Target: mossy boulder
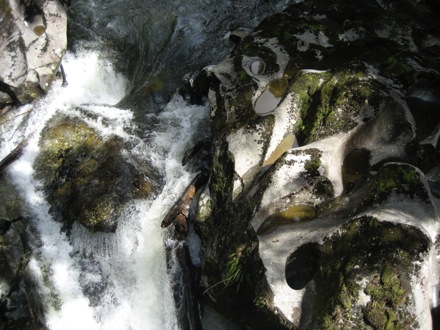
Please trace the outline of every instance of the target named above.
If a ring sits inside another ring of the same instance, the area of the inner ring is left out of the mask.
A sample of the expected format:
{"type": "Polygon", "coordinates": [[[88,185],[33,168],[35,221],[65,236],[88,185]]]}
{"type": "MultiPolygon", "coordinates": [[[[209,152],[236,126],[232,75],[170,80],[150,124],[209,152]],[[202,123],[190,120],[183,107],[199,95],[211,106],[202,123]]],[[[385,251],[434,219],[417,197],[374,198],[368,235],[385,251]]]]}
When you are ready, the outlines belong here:
{"type": "MultiPolygon", "coordinates": [[[[410,310],[420,301],[414,301],[411,280],[421,274],[414,264],[427,262],[438,227],[438,213],[433,199],[440,177],[437,163],[439,93],[427,81],[439,85],[438,47],[428,43],[439,26],[433,10],[437,6],[431,1],[397,3],[325,1],[314,0],[299,2],[265,19],[250,33],[242,37],[230,55],[221,63],[205,68],[193,87],[193,95],[208,97],[211,105],[212,169],[207,191],[203,193],[203,204],[211,207],[196,227],[202,239],[202,284],[206,300],[247,327],[316,328],[396,328],[417,327],[422,316],[410,310]],[[296,263],[305,262],[304,272],[289,268],[289,274],[300,274],[296,288],[289,287],[284,272],[286,260],[296,263]],[[288,258],[299,246],[314,245],[305,255],[288,258]],[[259,230],[266,221],[275,219],[269,230],[259,230]],[[368,294],[370,301],[362,304],[359,300],[368,294]],[[405,236],[412,237],[411,244],[405,245],[405,236]],[[252,315],[237,307],[246,305],[252,315]],[[319,273],[322,264],[327,273],[319,273]]],[[[429,310],[429,305],[422,303],[417,310],[429,310]]]]}
{"type": "Polygon", "coordinates": [[[359,329],[403,329],[418,328],[418,324],[412,306],[415,306],[414,297],[411,291],[413,277],[420,277],[421,268],[416,265],[424,261],[431,245],[430,239],[418,229],[412,226],[387,222],[370,217],[362,217],[350,221],[341,227],[337,234],[327,238],[321,246],[315,248],[319,251],[319,259],[318,266],[320,270],[315,273],[314,284],[308,287],[313,293],[313,311],[309,327],[323,329],[342,329],[355,327],[359,329]]]}
{"type": "Polygon", "coordinates": [[[154,192],[155,186],[146,173],[141,171],[123,156],[124,144],[123,140],[115,136],[105,138],[79,118],[60,116],[56,116],[49,122],[41,136],[40,145],[41,150],[35,162],[36,178],[42,181],[43,189],[51,206],[51,212],[64,220],[65,228],[69,229],[75,221],[80,223],[92,231],[113,232],[117,226],[117,220],[126,203],[133,198],[147,198],[154,192]]]}

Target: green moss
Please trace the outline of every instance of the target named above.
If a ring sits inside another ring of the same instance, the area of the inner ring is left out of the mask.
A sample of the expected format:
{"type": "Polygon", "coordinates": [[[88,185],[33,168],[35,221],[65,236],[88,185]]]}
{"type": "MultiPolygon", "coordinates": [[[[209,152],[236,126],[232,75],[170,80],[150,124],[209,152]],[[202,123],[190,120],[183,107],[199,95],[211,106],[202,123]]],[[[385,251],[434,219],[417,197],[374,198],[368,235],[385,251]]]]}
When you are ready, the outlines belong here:
{"type": "Polygon", "coordinates": [[[146,175],[141,175],[133,165],[125,161],[121,154],[123,146],[122,142],[118,137],[114,137],[104,140],[90,127],[83,121],[76,118],[58,116],[53,118],[43,133],[40,143],[41,151],[35,162],[36,177],[44,183],[44,191],[51,206],[53,214],[65,223],[65,228],[69,229],[73,222],[78,221],[93,231],[114,231],[117,225],[116,220],[125,204],[131,198],[148,198],[153,189],[153,185],[147,180],[146,175]]]}
{"type": "Polygon", "coordinates": [[[333,320],[331,316],[329,315],[325,315],[323,318],[321,325],[323,330],[331,330],[335,329],[335,325],[333,320]]]}
{"type": "Polygon", "coordinates": [[[234,172],[234,166],[233,157],[227,149],[227,144],[224,144],[220,147],[216,148],[213,154],[211,175],[210,186],[209,185],[211,194],[213,210],[219,209],[232,198],[232,192],[234,172]]]}
{"type": "Polygon", "coordinates": [[[412,197],[417,196],[423,200],[428,201],[429,197],[422,182],[419,174],[415,168],[409,165],[403,164],[388,164],[388,165],[381,167],[377,175],[376,181],[378,194],[375,199],[382,199],[388,197],[393,192],[400,194],[406,194],[412,197]]]}
{"type": "Polygon", "coordinates": [[[379,280],[371,281],[364,291],[371,296],[371,300],[366,307],[366,322],[371,325],[383,329],[400,329],[404,326],[406,322],[414,322],[414,316],[406,316],[409,320],[402,320],[402,310],[408,298],[408,293],[405,289],[399,275],[400,271],[387,264],[381,274],[379,280]]]}
{"type": "Polygon", "coordinates": [[[240,81],[247,79],[249,77],[247,73],[244,69],[242,69],[238,71],[238,77],[240,81]]]}
{"type": "Polygon", "coordinates": [[[306,161],[305,166],[304,165],[305,170],[312,174],[319,174],[318,170],[321,165],[321,162],[320,155],[319,155],[311,158],[310,160],[306,161]]]}
{"type": "Polygon", "coordinates": [[[8,1],[4,0],[1,0],[0,3],[0,8],[2,12],[2,15],[4,15],[4,17],[11,15],[12,11],[12,10],[8,1]]]}
{"type": "Polygon", "coordinates": [[[347,70],[334,73],[328,72],[301,72],[295,79],[290,90],[297,98],[298,105],[300,110],[300,118],[296,125],[296,131],[300,144],[306,144],[331,135],[335,133],[346,132],[358,125],[355,120],[362,110],[367,100],[372,97],[371,87],[362,80],[367,75],[355,71],[347,70]]]}
{"type": "Polygon", "coordinates": [[[25,211],[26,203],[22,199],[17,188],[13,185],[4,177],[0,177],[0,201],[1,199],[0,208],[0,218],[8,221],[12,221],[20,218],[24,215],[25,211]]]}
{"type": "Polygon", "coordinates": [[[304,30],[308,30],[313,32],[318,33],[321,31],[323,31],[323,26],[320,24],[316,24],[316,22],[312,21],[306,21],[308,22],[304,22],[300,25],[304,30]]]}
{"type": "Polygon", "coordinates": [[[342,227],[343,232],[334,236],[326,241],[320,248],[321,255],[320,270],[315,277],[316,293],[314,306],[315,310],[313,316],[317,321],[315,325],[317,328],[330,329],[336,324],[350,322],[360,328],[366,328],[372,326],[378,329],[401,329],[415,324],[415,317],[411,314],[409,285],[414,269],[414,261],[420,260],[420,253],[428,251],[430,243],[429,238],[414,227],[381,222],[373,218],[365,217],[351,221],[342,227]],[[369,280],[364,292],[370,296],[370,301],[364,309],[357,305],[359,292],[361,288],[360,283],[365,279],[369,280]]]}
{"type": "Polygon", "coordinates": [[[389,56],[384,62],[383,66],[383,70],[384,74],[390,77],[396,77],[400,76],[405,75],[412,72],[413,70],[411,67],[400,59],[395,57],[396,56],[389,56]]]}
{"type": "Polygon", "coordinates": [[[217,159],[213,159],[212,172],[214,176],[215,174],[215,180],[213,180],[213,182],[211,186],[212,190],[216,193],[222,193],[226,190],[227,186],[227,180],[223,171],[223,167],[217,159]]]}
{"type": "Polygon", "coordinates": [[[397,272],[388,265],[383,270],[381,276],[381,280],[383,289],[386,293],[387,298],[393,306],[397,307],[401,305],[405,302],[407,298],[405,289],[403,288],[397,272]]]}

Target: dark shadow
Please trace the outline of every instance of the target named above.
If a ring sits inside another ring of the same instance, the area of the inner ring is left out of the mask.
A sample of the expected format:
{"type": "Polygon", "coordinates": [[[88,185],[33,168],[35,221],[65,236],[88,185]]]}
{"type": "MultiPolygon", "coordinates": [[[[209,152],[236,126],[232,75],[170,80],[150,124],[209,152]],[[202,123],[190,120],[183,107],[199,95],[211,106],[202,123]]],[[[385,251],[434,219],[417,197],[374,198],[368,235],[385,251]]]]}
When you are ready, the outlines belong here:
{"type": "Polygon", "coordinates": [[[440,328],[440,306],[438,306],[436,307],[431,309],[432,325],[432,329],[435,330],[439,330],[440,328]]]}
{"type": "Polygon", "coordinates": [[[300,247],[287,258],[285,270],[286,280],[288,284],[292,289],[296,290],[300,290],[304,288],[313,278],[318,268],[319,259],[319,255],[318,244],[314,243],[308,243],[300,247]]]}

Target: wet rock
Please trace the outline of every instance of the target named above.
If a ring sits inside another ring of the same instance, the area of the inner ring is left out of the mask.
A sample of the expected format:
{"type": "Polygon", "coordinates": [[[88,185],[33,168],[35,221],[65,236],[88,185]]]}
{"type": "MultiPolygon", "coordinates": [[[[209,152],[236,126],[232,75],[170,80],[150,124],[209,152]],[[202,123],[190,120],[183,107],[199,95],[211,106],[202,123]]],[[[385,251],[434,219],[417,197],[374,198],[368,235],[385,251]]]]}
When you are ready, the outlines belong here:
{"type": "Polygon", "coordinates": [[[92,231],[113,232],[116,228],[119,215],[126,202],[134,198],[148,198],[154,190],[154,184],[149,177],[150,171],[143,169],[139,169],[122,155],[124,147],[123,141],[116,137],[103,138],[83,120],[76,118],[57,116],[47,125],[40,141],[41,151],[35,162],[37,178],[43,181],[44,191],[51,206],[51,211],[56,216],[61,216],[68,230],[75,220],[82,224],[92,231]]]}
{"type": "Polygon", "coordinates": [[[342,176],[344,188],[345,190],[349,190],[351,185],[353,185],[356,181],[360,179],[368,173],[369,169],[369,158],[370,154],[369,150],[365,149],[354,149],[347,154],[342,165],[342,176]]]}
{"type": "Polygon", "coordinates": [[[314,207],[307,205],[292,205],[286,209],[277,213],[273,214],[266,219],[257,230],[257,235],[263,235],[268,233],[278,227],[295,223],[300,222],[312,220],[316,217],[316,211],[314,207]]]}
{"type": "Polygon", "coordinates": [[[80,255],[79,264],[81,268],[81,272],[79,278],[81,285],[82,290],[85,296],[89,299],[90,305],[95,307],[100,305],[105,296],[110,290],[114,290],[113,284],[106,275],[100,264],[97,260],[93,253],[87,254],[85,253],[80,255]]]}
{"type": "Polygon", "coordinates": [[[385,103],[380,111],[375,118],[365,124],[356,131],[346,146],[347,150],[363,148],[370,150],[370,161],[372,165],[380,162],[394,160],[406,160],[407,155],[405,150],[407,144],[415,139],[415,129],[413,119],[409,113],[407,107],[403,106],[400,101],[388,100],[384,97],[383,102],[385,103]]]}
{"type": "Polygon", "coordinates": [[[202,91],[204,87],[211,106],[211,128],[213,140],[212,169],[207,191],[203,192],[200,207],[210,206],[196,226],[202,240],[202,285],[205,290],[205,299],[221,311],[246,325],[253,324],[256,313],[265,319],[257,328],[268,326],[284,328],[337,328],[341,324],[350,324],[351,328],[397,328],[430,326],[428,284],[423,281],[422,267],[437,269],[438,265],[429,262],[436,253],[431,250],[439,231],[437,193],[440,174],[438,165],[439,126],[437,117],[439,65],[432,31],[439,28],[436,16],[429,11],[436,6],[431,2],[363,2],[354,4],[315,0],[299,2],[262,21],[254,31],[240,38],[232,53],[219,64],[205,68],[202,75],[204,83],[194,89],[202,91]],[[227,279],[231,256],[243,267],[253,269],[232,291],[227,279]],[[299,207],[307,206],[307,221],[294,221],[299,207]],[[252,315],[233,309],[238,304],[247,305],[252,315]],[[424,297],[420,300],[414,299],[415,293],[424,297]]]}
{"type": "Polygon", "coordinates": [[[420,268],[414,265],[418,262],[422,262],[428,253],[430,245],[430,240],[424,233],[412,226],[387,222],[372,218],[365,217],[353,220],[341,227],[340,232],[328,238],[319,248],[321,255],[319,264],[320,272],[316,273],[314,289],[310,288],[314,293],[314,310],[309,327],[328,328],[341,322],[350,322],[360,328],[364,327],[383,328],[392,327],[401,329],[406,328],[419,327],[414,311],[410,306],[415,305],[414,297],[410,289],[413,276],[420,277],[420,268]]]}
{"type": "Polygon", "coordinates": [[[0,38],[0,42],[3,46],[0,51],[1,62],[0,67],[0,79],[2,88],[0,88],[0,104],[17,103],[27,103],[46,93],[54,79],[67,46],[67,17],[65,8],[60,1],[33,0],[20,2],[7,0],[1,0],[1,9],[2,34],[0,38]]]}
{"type": "Polygon", "coordinates": [[[44,314],[41,301],[35,289],[36,285],[34,280],[28,269],[28,263],[31,253],[27,235],[28,231],[28,223],[29,219],[25,217],[26,212],[25,205],[15,187],[8,182],[7,178],[0,178],[0,197],[2,201],[0,208],[0,323],[0,329],[43,329],[44,314]]]}
{"type": "Polygon", "coordinates": [[[422,141],[429,138],[436,133],[435,130],[440,120],[440,91],[439,93],[440,82],[438,76],[437,75],[420,78],[418,83],[413,86],[406,97],[406,101],[413,117],[414,117],[416,128],[417,140],[422,141]]]}

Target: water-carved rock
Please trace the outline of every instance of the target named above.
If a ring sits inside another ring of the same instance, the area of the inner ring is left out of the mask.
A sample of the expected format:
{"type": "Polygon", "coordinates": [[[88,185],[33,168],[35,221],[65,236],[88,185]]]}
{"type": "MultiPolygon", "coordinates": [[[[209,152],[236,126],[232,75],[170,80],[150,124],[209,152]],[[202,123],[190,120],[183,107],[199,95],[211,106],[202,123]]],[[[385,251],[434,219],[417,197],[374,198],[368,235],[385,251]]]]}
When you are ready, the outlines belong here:
{"type": "Polygon", "coordinates": [[[292,205],[286,209],[277,213],[273,214],[266,219],[257,230],[257,235],[263,235],[268,233],[278,227],[295,223],[300,222],[311,220],[316,217],[316,212],[315,208],[309,205],[292,205]]]}
{"type": "Polygon", "coordinates": [[[301,2],[263,20],[255,30],[239,39],[235,48],[223,62],[206,68],[193,88],[200,93],[205,90],[211,104],[212,168],[208,189],[202,195],[201,207],[209,203],[210,211],[196,226],[202,238],[202,285],[205,290],[204,298],[215,307],[247,326],[258,328],[311,328],[330,329],[346,323],[355,328],[397,328],[430,326],[430,293],[436,283],[425,283],[421,270],[414,263],[437,270],[439,265],[431,259],[439,254],[438,248],[432,249],[438,239],[438,184],[440,180],[438,161],[439,129],[437,109],[439,95],[428,81],[437,86],[439,79],[438,48],[414,36],[430,35],[434,25],[438,29],[437,19],[427,8],[434,9],[434,2],[424,1],[423,5],[410,1],[403,6],[392,1],[386,3],[348,3],[315,0],[301,2]],[[233,287],[227,280],[231,255],[238,264],[253,270],[233,287]],[[299,207],[307,206],[307,212],[294,216],[299,207]],[[246,306],[252,312],[246,313],[236,305],[246,306]],[[255,326],[255,314],[262,318],[255,326]],[[422,299],[414,299],[414,294],[423,295],[422,299]],[[406,244],[406,237],[411,237],[411,244],[406,244]]]}

